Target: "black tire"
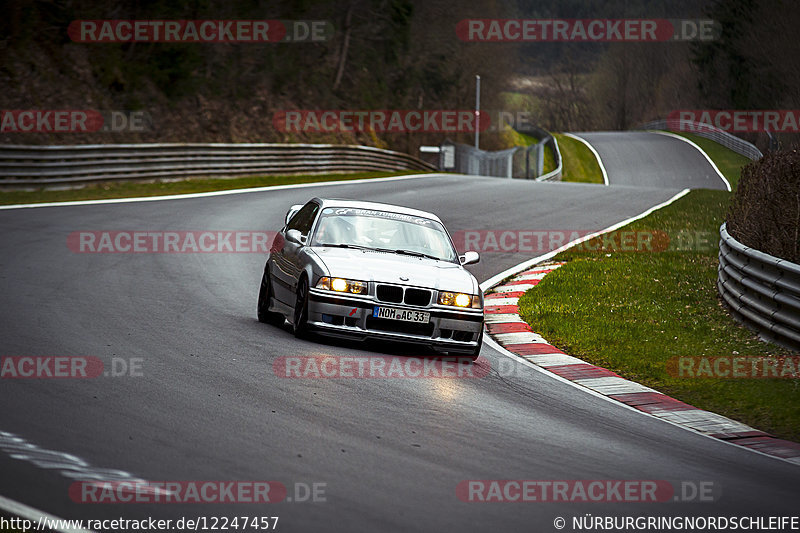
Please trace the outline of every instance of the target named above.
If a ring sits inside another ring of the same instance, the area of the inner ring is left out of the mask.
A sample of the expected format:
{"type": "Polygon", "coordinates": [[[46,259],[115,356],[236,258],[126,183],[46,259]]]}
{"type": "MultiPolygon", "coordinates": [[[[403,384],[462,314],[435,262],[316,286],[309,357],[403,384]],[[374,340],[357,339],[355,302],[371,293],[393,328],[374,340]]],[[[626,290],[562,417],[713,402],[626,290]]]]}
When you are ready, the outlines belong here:
{"type": "Polygon", "coordinates": [[[298,285],[297,294],[294,311],[294,333],[297,338],[305,339],[310,337],[310,332],[308,324],[308,282],[307,278],[302,277],[298,285]]]}
{"type": "Polygon", "coordinates": [[[273,312],[268,310],[269,302],[274,295],[272,291],[272,286],[270,277],[265,269],[260,285],[257,308],[257,314],[259,322],[277,325],[282,325],[285,319],[280,313],[273,312]]]}

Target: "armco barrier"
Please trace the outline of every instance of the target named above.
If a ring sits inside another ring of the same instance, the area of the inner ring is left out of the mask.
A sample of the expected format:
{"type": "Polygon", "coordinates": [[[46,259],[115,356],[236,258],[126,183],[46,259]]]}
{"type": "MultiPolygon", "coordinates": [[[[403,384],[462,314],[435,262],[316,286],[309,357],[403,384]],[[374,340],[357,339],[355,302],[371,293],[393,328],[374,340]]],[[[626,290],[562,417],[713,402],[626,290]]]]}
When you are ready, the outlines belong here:
{"type": "Polygon", "coordinates": [[[339,172],[418,170],[433,171],[435,167],[407,154],[365,146],[318,144],[213,143],[198,144],[128,144],[49,146],[0,145],[0,185],[10,186],[89,182],[103,180],[170,178],[185,176],[223,176],[265,174],[305,174],[339,172]]]}
{"type": "Polygon", "coordinates": [[[560,181],[562,176],[562,163],[561,156],[557,141],[548,131],[536,126],[529,126],[524,129],[517,130],[518,132],[524,134],[540,139],[538,143],[528,146],[526,150],[522,153],[524,160],[518,164],[515,163],[515,177],[523,177],[527,179],[534,179],[538,181],[560,181]],[[543,165],[544,151],[548,145],[551,149],[556,167],[553,171],[540,175],[543,165]],[[531,158],[535,158],[533,166],[531,163],[531,158]]]}
{"type": "MultiPolygon", "coordinates": [[[[727,132],[714,127],[708,124],[704,124],[690,121],[682,121],[684,126],[688,125],[687,132],[712,140],[752,160],[760,159],[763,155],[761,151],[754,145],[727,132]]],[[[646,130],[648,129],[657,130],[682,131],[681,125],[681,121],[670,119],[661,119],[644,124],[635,129],[646,130]]]]}
{"type": "Polygon", "coordinates": [[[758,333],[763,339],[793,350],[800,350],[800,265],[767,254],[746,246],[731,237],[724,223],[720,229],[719,267],[717,284],[720,295],[738,320],[758,333]]]}
{"type": "Polygon", "coordinates": [[[541,142],[545,146],[550,145],[556,164],[556,168],[552,171],[536,178],[537,181],[561,181],[563,169],[561,156],[557,141],[554,137],[550,136],[541,142]]]}

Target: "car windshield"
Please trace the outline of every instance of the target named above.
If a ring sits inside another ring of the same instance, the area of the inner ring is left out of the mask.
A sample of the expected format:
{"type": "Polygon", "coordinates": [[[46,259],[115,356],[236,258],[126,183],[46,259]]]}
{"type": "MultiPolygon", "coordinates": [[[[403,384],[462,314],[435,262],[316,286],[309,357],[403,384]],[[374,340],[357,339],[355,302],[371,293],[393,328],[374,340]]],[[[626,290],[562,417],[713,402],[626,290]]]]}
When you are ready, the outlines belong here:
{"type": "Polygon", "coordinates": [[[311,243],[312,246],[331,246],[361,248],[392,252],[400,254],[428,257],[434,259],[455,262],[457,255],[443,226],[439,222],[426,218],[391,212],[349,208],[325,208],[322,213],[311,243]]]}

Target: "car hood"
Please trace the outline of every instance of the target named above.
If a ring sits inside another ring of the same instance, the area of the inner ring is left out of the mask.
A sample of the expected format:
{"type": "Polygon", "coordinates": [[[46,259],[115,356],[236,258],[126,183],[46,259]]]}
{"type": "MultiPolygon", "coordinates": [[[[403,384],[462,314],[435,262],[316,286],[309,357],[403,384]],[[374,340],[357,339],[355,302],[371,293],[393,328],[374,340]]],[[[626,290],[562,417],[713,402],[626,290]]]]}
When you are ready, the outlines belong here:
{"type": "Polygon", "coordinates": [[[470,293],[474,294],[478,292],[477,282],[473,276],[461,266],[450,262],[383,252],[337,248],[315,247],[313,250],[327,268],[330,276],[366,281],[380,282],[429,288],[446,291],[470,293]]]}

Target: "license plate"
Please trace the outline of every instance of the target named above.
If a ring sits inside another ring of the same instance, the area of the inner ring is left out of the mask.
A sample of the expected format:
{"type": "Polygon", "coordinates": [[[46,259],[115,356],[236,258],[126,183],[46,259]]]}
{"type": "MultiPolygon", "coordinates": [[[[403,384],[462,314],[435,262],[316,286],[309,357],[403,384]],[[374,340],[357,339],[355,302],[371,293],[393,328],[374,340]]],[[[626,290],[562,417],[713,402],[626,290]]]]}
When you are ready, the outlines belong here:
{"type": "Polygon", "coordinates": [[[430,318],[430,313],[426,312],[404,309],[385,307],[379,307],[375,306],[373,312],[373,317],[385,319],[395,320],[419,323],[428,323],[430,318]]]}

